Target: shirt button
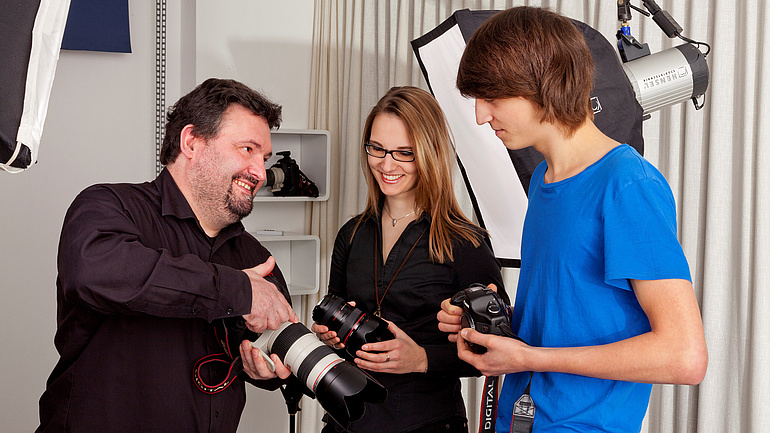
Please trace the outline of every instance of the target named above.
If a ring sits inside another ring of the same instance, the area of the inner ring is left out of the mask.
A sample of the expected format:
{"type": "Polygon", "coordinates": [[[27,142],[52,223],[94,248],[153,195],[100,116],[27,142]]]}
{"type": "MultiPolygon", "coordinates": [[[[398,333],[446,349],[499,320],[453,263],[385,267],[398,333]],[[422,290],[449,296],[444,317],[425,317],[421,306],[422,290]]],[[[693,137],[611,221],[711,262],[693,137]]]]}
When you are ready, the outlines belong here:
{"type": "Polygon", "coordinates": [[[219,410],[215,411],[215,417],[218,418],[219,416],[219,411],[217,411],[219,410]]]}
{"type": "Polygon", "coordinates": [[[191,310],[191,315],[196,316],[198,312],[198,308],[197,307],[193,307],[191,310]]]}
{"type": "Polygon", "coordinates": [[[232,314],[233,313],[233,309],[231,308],[227,308],[226,313],[228,315],[232,314]]]}

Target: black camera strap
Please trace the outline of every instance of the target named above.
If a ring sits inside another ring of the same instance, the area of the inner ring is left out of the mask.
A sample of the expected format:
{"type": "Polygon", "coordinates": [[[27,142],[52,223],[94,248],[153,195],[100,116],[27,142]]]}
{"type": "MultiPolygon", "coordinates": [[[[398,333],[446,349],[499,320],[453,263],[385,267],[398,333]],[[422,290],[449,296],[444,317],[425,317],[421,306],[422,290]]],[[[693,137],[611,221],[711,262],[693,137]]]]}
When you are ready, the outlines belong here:
{"type": "MultiPolygon", "coordinates": [[[[205,393],[212,394],[220,392],[228,388],[243,370],[243,362],[240,356],[239,345],[244,340],[254,341],[260,336],[247,328],[245,320],[241,317],[219,318],[213,321],[215,337],[224,352],[208,355],[198,360],[193,368],[193,381],[198,388],[205,393]],[[214,384],[206,383],[201,376],[201,368],[214,364],[227,364],[227,375],[221,382],[214,384]]],[[[288,290],[272,272],[264,277],[265,280],[275,285],[278,290],[285,296],[290,304],[291,300],[288,290]]]]}
{"type": "MultiPolygon", "coordinates": [[[[214,331],[216,338],[224,350],[224,352],[208,355],[197,361],[193,369],[193,381],[198,388],[205,393],[212,394],[220,392],[229,387],[232,383],[243,370],[242,359],[233,346],[243,340],[235,339],[230,334],[227,323],[222,319],[215,321],[214,331]],[[214,363],[223,364],[228,365],[227,375],[222,381],[216,384],[208,384],[203,379],[200,372],[201,368],[214,363]]],[[[243,334],[238,337],[243,338],[243,334]]],[[[245,330],[245,323],[243,327],[245,330]]]]}
{"type": "Polygon", "coordinates": [[[425,228],[410,249],[388,284],[387,285],[381,297],[379,294],[379,275],[378,271],[379,253],[379,248],[378,235],[375,235],[374,252],[374,264],[375,286],[375,299],[377,307],[376,311],[374,312],[374,316],[381,318],[382,316],[382,303],[390,287],[409,258],[417,245],[424,235],[427,229],[425,228]]]}

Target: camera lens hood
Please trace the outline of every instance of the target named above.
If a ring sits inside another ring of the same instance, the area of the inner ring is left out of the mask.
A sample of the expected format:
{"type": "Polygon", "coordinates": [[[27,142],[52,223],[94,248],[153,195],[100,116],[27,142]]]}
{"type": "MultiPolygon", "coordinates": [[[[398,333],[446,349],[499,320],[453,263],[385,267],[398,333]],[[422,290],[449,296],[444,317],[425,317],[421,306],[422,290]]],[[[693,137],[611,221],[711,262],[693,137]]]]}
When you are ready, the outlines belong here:
{"type": "Polygon", "coordinates": [[[316,387],[316,395],[319,402],[338,424],[345,426],[350,422],[360,419],[365,411],[365,402],[380,403],[386,400],[387,390],[374,379],[361,369],[348,362],[341,362],[333,365],[320,379],[316,387]]]}

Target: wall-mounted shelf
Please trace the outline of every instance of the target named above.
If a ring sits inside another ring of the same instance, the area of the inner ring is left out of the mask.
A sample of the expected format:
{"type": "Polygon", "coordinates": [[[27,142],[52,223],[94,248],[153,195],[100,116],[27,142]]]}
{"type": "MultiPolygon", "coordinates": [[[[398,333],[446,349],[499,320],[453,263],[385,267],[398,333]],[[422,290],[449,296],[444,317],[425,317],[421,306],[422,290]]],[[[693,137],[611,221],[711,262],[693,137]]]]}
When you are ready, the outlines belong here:
{"type": "Polygon", "coordinates": [[[290,157],[296,161],[301,171],[311,180],[315,183],[319,190],[318,198],[304,197],[277,197],[266,187],[260,188],[255,197],[255,201],[327,201],[329,196],[330,170],[330,140],[329,132],[325,130],[285,129],[280,129],[271,133],[273,155],[266,163],[266,169],[271,167],[282,157],[277,153],[287,150],[291,152],[290,157]]]}
{"type": "Polygon", "coordinates": [[[257,238],[272,254],[284,275],[291,295],[303,295],[316,293],[319,288],[320,264],[320,241],[317,236],[296,234],[272,235],[261,235],[254,233],[257,238]]]}

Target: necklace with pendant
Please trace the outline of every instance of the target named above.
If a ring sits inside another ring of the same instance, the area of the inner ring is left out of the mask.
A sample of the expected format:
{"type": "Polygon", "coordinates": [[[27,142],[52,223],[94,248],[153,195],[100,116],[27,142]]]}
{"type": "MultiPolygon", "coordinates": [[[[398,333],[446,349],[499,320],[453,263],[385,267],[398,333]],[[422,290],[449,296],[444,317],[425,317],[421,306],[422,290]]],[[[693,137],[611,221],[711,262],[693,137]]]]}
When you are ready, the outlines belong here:
{"type": "Polygon", "coordinates": [[[414,210],[401,217],[397,218],[393,218],[386,207],[383,207],[383,208],[388,216],[392,221],[392,226],[395,227],[398,221],[407,217],[415,213],[417,211],[415,210],[414,210]]]}

